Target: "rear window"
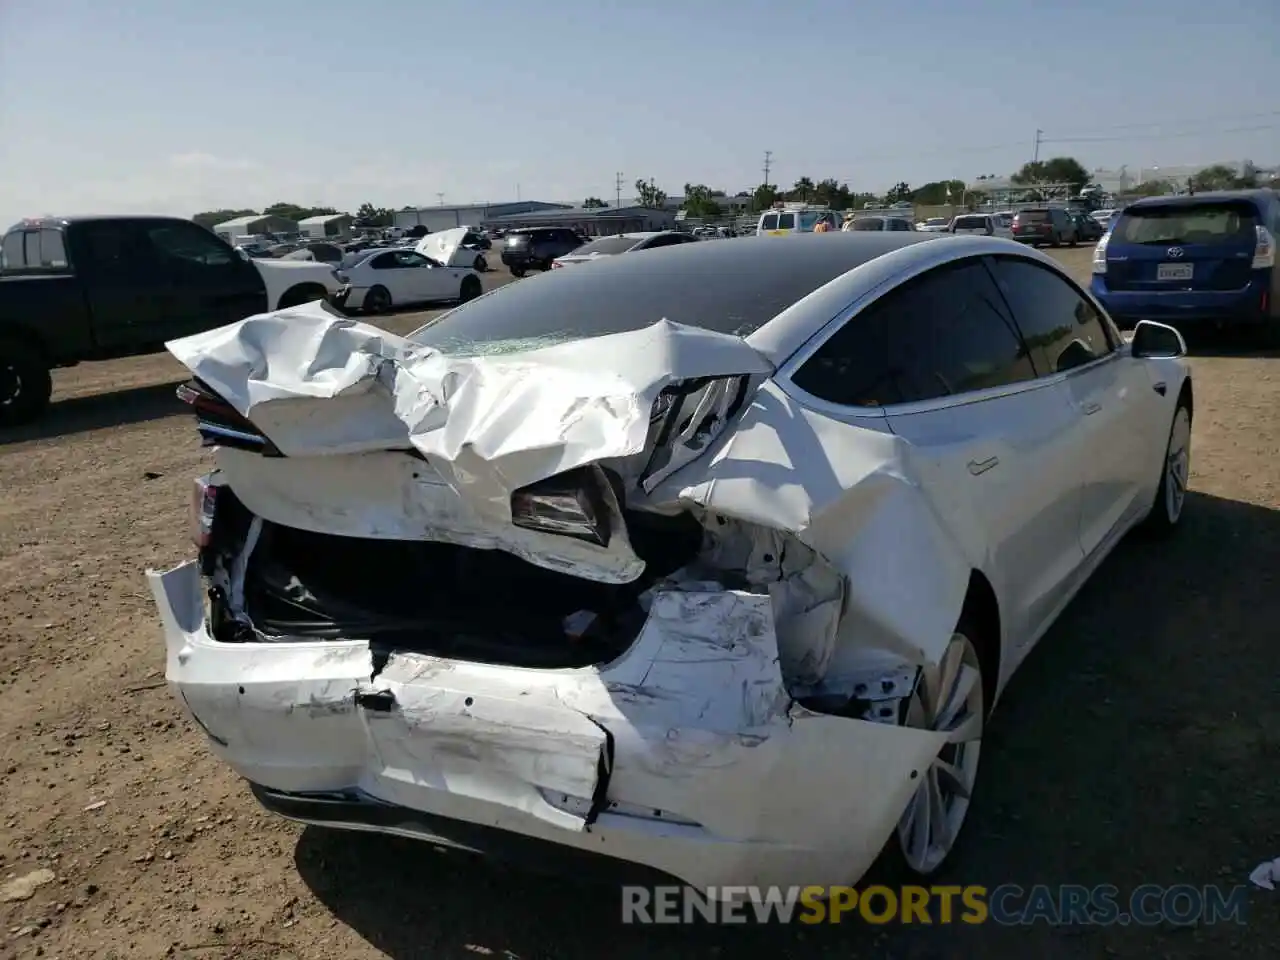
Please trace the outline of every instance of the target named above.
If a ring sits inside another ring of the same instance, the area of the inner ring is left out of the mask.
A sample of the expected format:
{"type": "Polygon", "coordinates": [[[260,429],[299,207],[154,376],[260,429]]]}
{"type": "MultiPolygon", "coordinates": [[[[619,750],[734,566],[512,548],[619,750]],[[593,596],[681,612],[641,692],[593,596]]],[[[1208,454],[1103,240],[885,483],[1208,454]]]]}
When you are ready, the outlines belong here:
{"type": "Polygon", "coordinates": [[[68,265],[62,231],[56,229],[28,229],[12,231],[4,236],[2,264],[5,269],[62,269],[68,265]]]}
{"type": "Polygon", "coordinates": [[[1247,202],[1211,202],[1213,203],[1139,207],[1128,210],[1121,218],[1112,237],[1128,243],[1160,245],[1215,244],[1253,246],[1256,241],[1256,227],[1259,223],[1255,208],[1247,202]]]}
{"type": "Polygon", "coordinates": [[[877,218],[864,218],[853,221],[849,229],[852,231],[883,231],[885,228],[884,221],[877,218]]]}
{"type": "Polygon", "coordinates": [[[778,254],[771,250],[739,252],[736,244],[700,243],[682,244],[678,253],[669,256],[659,249],[640,257],[604,257],[587,269],[554,271],[543,280],[510,284],[453,310],[409,335],[412,341],[451,353],[465,355],[510,353],[569,341],[641,329],[663,319],[745,337],[810,292],[886,251],[871,243],[866,251],[851,251],[846,243],[816,243],[801,256],[778,254]]]}
{"type": "Polygon", "coordinates": [[[1049,210],[1030,210],[1018,212],[1015,217],[1016,222],[1020,223],[1040,223],[1049,221],[1051,217],[1049,210]]]}
{"type": "Polygon", "coordinates": [[[529,241],[529,234],[513,233],[506,237],[506,247],[517,247],[527,245],[529,241]]]}
{"type": "Polygon", "coordinates": [[[778,228],[778,216],[775,214],[768,214],[763,217],[762,224],[762,229],[767,230],[773,230],[778,228]]]}
{"type": "Polygon", "coordinates": [[[633,248],[641,241],[636,238],[613,236],[596,239],[576,249],[573,255],[588,254],[613,255],[623,253],[633,248]]]}
{"type": "Polygon", "coordinates": [[[954,226],[958,229],[985,229],[987,225],[986,218],[981,216],[962,216],[955,219],[954,226]]]}

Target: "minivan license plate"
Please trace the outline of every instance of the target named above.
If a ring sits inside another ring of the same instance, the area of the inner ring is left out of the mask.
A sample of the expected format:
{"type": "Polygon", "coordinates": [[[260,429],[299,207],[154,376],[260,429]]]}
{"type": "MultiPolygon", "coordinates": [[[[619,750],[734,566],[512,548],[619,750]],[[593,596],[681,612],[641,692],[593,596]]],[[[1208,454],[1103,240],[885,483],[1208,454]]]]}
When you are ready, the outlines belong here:
{"type": "Polygon", "coordinates": [[[1193,276],[1193,265],[1180,263],[1164,263],[1157,266],[1157,280],[1164,281],[1170,281],[1191,280],[1193,276]]]}

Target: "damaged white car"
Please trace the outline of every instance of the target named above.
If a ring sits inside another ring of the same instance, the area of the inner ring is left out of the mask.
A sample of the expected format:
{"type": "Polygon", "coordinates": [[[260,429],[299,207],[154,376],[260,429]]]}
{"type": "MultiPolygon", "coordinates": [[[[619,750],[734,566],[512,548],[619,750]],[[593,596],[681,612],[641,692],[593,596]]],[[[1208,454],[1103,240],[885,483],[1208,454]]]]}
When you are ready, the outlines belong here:
{"type": "Polygon", "coordinates": [[[1175,329],[1143,322],[1127,345],[1098,304],[1045,255],[1001,238],[852,233],[681,247],[550,274],[467,303],[404,339],[328,312],[320,303],[260,316],[168,345],[195,376],[182,390],[218,468],[195,484],[191,524],[200,559],[149,577],[162,619],[170,687],[212,744],[269,809],[303,822],[412,836],[479,850],[539,840],[655,868],[705,890],[734,885],[854,883],[882,850],[922,876],[936,871],[952,849],[974,791],[984,724],[1010,674],[1118,540],[1140,521],[1167,531],[1181,519],[1188,476],[1192,394],[1184,344],[1175,329]]]}

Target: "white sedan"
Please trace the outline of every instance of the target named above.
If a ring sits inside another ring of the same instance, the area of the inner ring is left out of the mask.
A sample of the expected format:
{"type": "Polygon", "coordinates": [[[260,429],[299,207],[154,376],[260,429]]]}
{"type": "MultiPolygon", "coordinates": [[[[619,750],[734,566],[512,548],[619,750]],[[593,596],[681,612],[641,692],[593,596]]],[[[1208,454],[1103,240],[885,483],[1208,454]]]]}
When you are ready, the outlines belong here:
{"type": "Polygon", "coordinates": [[[404,305],[440,301],[469,301],[481,295],[482,287],[478,273],[470,267],[448,267],[410,248],[367,250],[345,261],[337,275],[342,287],[331,301],[341,309],[359,310],[376,314],[404,305]]]}
{"type": "Polygon", "coordinates": [[[700,242],[700,237],[676,231],[652,231],[625,233],[595,238],[574,250],[553,260],[551,265],[553,269],[590,262],[605,257],[691,243],[700,242]]]}
{"type": "Polygon", "coordinates": [[[169,682],[178,702],[268,809],[303,822],[411,836],[478,849],[515,834],[654,867],[722,897],[725,885],[853,884],[882,851],[923,877],[949,856],[974,797],[979,761],[1009,764],[982,744],[992,709],[1018,665],[1129,529],[1169,532],[1182,520],[1191,457],[1192,379],[1178,332],[1144,321],[1126,344],[1098,302],[1049,257],[1007,239],[885,231],[740,242],[604,258],[589,270],[561,270],[465,304],[405,338],[307,306],[167,344],[196,379],[181,389],[215,455],[216,471],[197,481],[191,523],[200,558],[149,577],[163,627],[169,682]]]}

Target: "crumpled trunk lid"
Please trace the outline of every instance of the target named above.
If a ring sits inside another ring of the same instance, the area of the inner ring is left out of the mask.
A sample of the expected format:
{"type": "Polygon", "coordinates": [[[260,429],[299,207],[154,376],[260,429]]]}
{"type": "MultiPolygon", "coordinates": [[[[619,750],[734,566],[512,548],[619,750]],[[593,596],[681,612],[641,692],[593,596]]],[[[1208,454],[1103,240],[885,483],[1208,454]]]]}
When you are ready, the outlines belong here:
{"type": "Polygon", "coordinates": [[[640,568],[627,543],[620,509],[633,497],[641,501],[656,484],[707,451],[772,369],[770,362],[740,338],[664,321],[627,333],[483,355],[446,354],[337,314],[320,303],[261,315],[166,345],[201,384],[265,437],[276,457],[264,458],[243,449],[221,449],[218,462],[242,502],[264,518],[317,531],[355,536],[442,540],[508,549],[532,561],[588,571],[596,563],[595,577],[620,582],[638,575],[640,568]],[[522,488],[579,468],[599,469],[605,464],[619,487],[604,482],[617,535],[606,548],[515,528],[512,523],[512,495],[522,488]]]}

